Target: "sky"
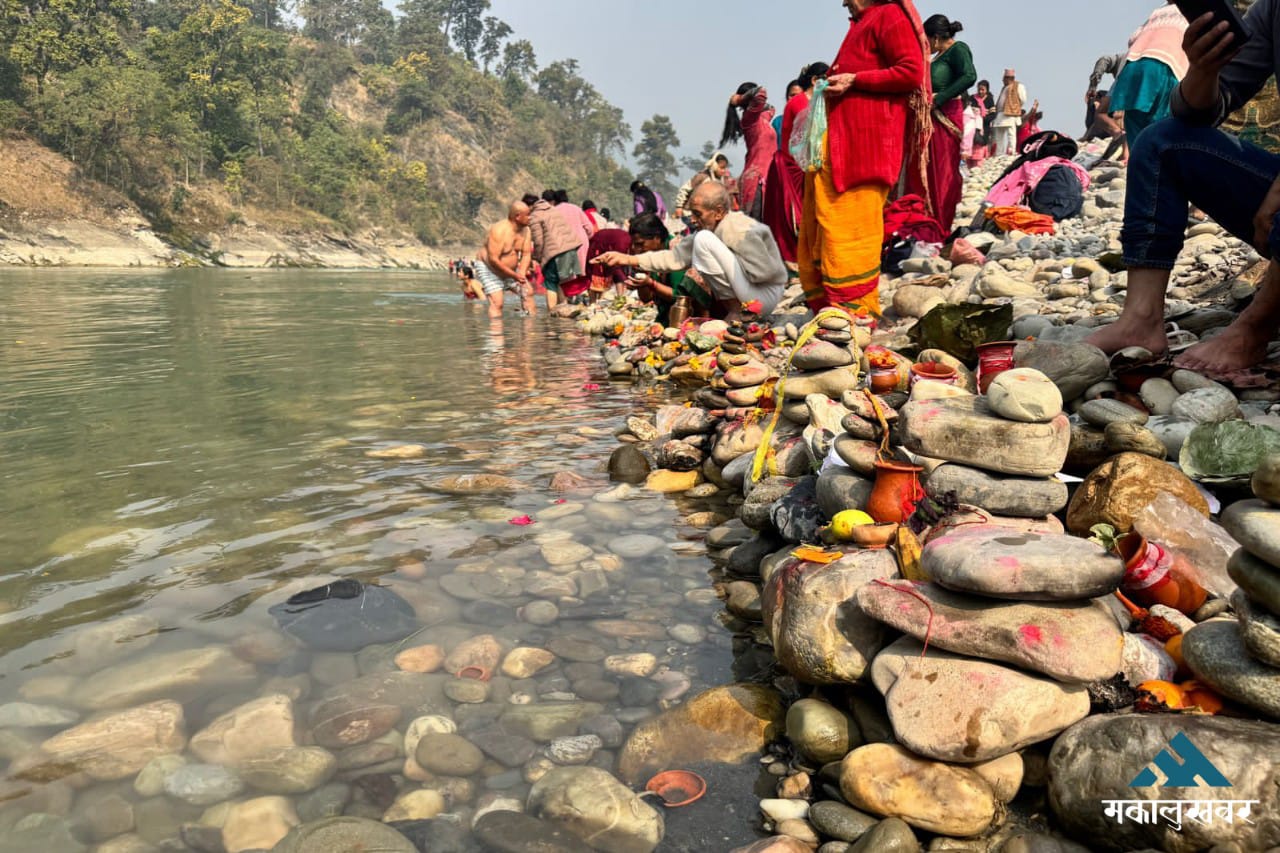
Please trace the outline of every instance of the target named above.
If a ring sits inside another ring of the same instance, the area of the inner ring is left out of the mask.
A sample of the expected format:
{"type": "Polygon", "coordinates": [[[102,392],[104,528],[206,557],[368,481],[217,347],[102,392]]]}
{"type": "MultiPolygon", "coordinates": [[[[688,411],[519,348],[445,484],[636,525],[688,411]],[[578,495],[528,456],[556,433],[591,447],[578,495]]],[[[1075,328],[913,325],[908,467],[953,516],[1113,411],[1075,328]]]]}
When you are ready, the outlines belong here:
{"type": "MultiPolygon", "coordinates": [[[[741,82],[751,81],[768,87],[773,105],[782,109],[785,85],[810,61],[831,62],[848,28],[848,15],[838,0],[492,0],[492,13],[512,24],[517,36],[532,41],[540,67],[558,59],[577,58],[583,76],[624,112],[637,137],[643,121],[656,113],[670,116],[682,143],[682,154],[696,154],[707,140],[718,137],[728,99],[741,82]]],[[[1084,95],[1092,65],[1100,55],[1126,50],[1128,37],[1161,2],[1155,0],[1024,0],[1002,3],[994,0],[916,1],[922,18],[941,13],[965,25],[959,38],[971,46],[980,79],[989,79],[997,91],[1003,68],[1011,65],[1046,114],[1041,126],[1077,135],[1084,133],[1084,95]]]]}

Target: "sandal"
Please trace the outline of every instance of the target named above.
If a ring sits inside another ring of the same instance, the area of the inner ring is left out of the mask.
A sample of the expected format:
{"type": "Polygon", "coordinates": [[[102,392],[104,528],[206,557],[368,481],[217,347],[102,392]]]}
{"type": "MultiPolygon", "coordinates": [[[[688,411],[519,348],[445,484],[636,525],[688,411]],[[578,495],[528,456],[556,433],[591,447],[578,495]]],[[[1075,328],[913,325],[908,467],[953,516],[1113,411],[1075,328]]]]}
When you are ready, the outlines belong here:
{"type": "Polygon", "coordinates": [[[1168,342],[1168,353],[1171,355],[1183,352],[1199,342],[1199,338],[1193,333],[1182,329],[1174,322],[1167,322],[1165,326],[1166,338],[1168,342]]]}

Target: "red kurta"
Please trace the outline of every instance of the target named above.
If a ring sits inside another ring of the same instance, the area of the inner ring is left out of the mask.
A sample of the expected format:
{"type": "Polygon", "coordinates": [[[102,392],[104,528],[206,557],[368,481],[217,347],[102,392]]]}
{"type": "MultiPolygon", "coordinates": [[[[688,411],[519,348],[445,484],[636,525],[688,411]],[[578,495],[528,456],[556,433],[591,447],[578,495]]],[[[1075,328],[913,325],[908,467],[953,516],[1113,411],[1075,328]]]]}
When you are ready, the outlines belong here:
{"type": "Polygon", "coordinates": [[[856,73],[854,86],[842,96],[829,98],[828,141],[830,166],[837,193],[868,184],[891,187],[899,180],[905,154],[910,94],[921,87],[927,71],[919,37],[905,9],[893,2],[868,7],[852,24],[828,75],[856,73]]]}

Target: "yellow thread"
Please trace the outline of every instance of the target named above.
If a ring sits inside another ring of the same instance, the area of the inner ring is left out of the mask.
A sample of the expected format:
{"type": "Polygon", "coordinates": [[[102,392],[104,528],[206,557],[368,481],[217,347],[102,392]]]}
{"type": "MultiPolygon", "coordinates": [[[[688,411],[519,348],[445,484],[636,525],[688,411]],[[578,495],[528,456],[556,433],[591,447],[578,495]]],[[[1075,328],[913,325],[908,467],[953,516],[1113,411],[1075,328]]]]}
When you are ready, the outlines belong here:
{"type": "Polygon", "coordinates": [[[781,376],[772,390],[775,408],[769,423],[765,428],[761,444],[756,452],[752,468],[752,481],[757,482],[762,478],[767,462],[774,462],[769,466],[771,477],[777,474],[775,453],[771,461],[771,440],[782,412],[782,404],[785,381],[792,368],[792,361],[796,351],[807,343],[818,332],[821,319],[837,317],[850,320],[849,314],[840,308],[825,308],[803,328],[790,355],[789,355],[781,376]]]}

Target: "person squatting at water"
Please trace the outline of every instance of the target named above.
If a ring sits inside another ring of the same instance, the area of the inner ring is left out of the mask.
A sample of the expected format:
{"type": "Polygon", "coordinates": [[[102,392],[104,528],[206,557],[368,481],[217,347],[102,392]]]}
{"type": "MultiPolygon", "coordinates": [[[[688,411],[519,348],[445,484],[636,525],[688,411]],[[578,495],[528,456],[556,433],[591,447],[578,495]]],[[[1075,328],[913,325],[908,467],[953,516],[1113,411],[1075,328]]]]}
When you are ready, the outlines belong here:
{"type": "Polygon", "coordinates": [[[1171,97],[1172,117],[1153,123],[1131,149],[1122,241],[1128,273],[1127,295],[1119,321],[1094,333],[1088,340],[1108,353],[1136,345],[1162,356],[1167,350],[1163,307],[1171,271],[1184,244],[1189,202],[1197,206],[1230,232],[1272,260],[1252,302],[1222,334],[1180,353],[1173,364],[1240,387],[1264,383],[1266,379],[1252,369],[1267,358],[1268,345],[1280,325],[1280,157],[1218,129],[1218,125],[1248,102],[1280,68],[1280,0],[1259,0],[1248,12],[1245,25],[1253,37],[1242,47],[1235,44],[1226,22],[1215,24],[1211,13],[1192,21],[1182,42],[1190,67],[1171,97]]]}
{"type": "Polygon", "coordinates": [[[686,271],[686,277],[704,288],[715,299],[715,314],[732,321],[742,317],[746,306],[755,303],[753,313],[768,315],[780,301],[788,279],[787,271],[772,235],[766,226],[740,212],[730,211],[731,201],[725,188],[717,183],[705,182],[694,191],[689,204],[689,214],[698,230],[691,236],[671,243],[670,248],[636,255],[608,252],[593,260],[606,266],[635,266],[647,274],[686,271]]]}
{"type": "Polygon", "coordinates": [[[507,218],[490,227],[484,244],[477,255],[475,271],[489,304],[488,315],[491,319],[501,318],[505,293],[508,289],[520,296],[523,311],[534,314],[533,290],[527,279],[533,253],[531,229],[531,209],[524,201],[517,201],[510,206],[507,218]]]}

